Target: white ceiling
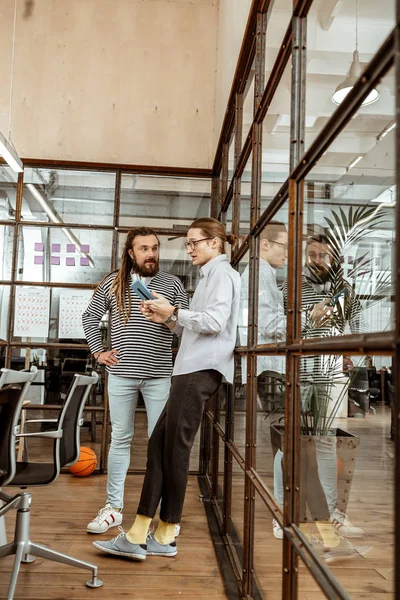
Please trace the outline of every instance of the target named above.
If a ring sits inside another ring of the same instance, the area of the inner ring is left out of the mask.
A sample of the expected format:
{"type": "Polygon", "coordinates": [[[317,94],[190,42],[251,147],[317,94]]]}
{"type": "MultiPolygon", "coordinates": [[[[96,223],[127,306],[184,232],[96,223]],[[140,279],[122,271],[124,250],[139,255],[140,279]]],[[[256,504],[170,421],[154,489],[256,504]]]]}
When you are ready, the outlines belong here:
{"type": "MultiPolygon", "coordinates": [[[[394,76],[393,70],[379,84],[380,99],[374,104],[361,109],[322,158],[312,173],[312,179],[346,186],[351,181],[352,185],[371,186],[370,192],[364,190],[360,197],[373,197],[394,183],[394,131],[378,144],[376,138],[395,117],[394,76]],[[350,171],[346,172],[347,166],[360,154],[364,158],[350,171]]],[[[334,89],[347,77],[356,43],[356,0],[315,0],[307,21],[307,56],[306,147],[310,145],[336,109],[331,99],[334,89]]],[[[263,164],[263,177],[265,181],[285,181],[289,171],[291,70],[289,65],[279,86],[264,123],[263,164]]],[[[395,0],[358,0],[358,45],[361,63],[366,66],[395,25],[395,0]]],[[[292,0],[276,0],[267,31],[267,79],[271,69],[290,18],[292,0]]],[[[252,120],[251,102],[247,99],[244,112],[245,131],[252,120]]]]}

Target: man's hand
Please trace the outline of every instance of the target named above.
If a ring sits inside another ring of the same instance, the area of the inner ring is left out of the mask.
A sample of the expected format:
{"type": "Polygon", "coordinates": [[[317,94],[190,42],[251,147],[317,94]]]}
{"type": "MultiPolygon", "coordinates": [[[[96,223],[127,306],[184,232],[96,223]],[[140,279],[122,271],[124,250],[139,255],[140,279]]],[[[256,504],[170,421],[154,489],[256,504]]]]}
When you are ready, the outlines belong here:
{"type": "Polygon", "coordinates": [[[119,353],[119,351],[115,349],[111,349],[113,350],[98,353],[94,355],[98,363],[102,365],[113,366],[117,365],[119,363],[119,359],[117,357],[119,353]]]}
{"type": "Polygon", "coordinates": [[[315,305],[311,313],[311,318],[314,323],[315,327],[321,327],[327,324],[331,317],[333,313],[332,307],[328,306],[331,300],[329,298],[315,305]]]}
{"type": "Polygon", "coordinates": [[[164,323],[167,318],[174,312],[174,306],[170,304],[168,300],[163,296],[157,292],[151,291],[152,295],[157,299],[155,300],[150,300],[142,302],[140,306],[140,312],[144,315],[146,319],[156,323],[164,323]]]}

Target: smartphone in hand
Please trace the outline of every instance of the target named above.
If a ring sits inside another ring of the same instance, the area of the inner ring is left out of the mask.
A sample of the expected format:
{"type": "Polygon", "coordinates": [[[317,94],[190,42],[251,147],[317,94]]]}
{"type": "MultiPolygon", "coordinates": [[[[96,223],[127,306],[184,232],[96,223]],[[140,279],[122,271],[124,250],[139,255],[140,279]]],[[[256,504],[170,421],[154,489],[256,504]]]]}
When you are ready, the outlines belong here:
{"type": "Polygon", "coordinates": [[[346,297],[348,293],[347,289],[345,288],[344,288],[341,290],[331,298],[328,304],[328,306],[330,306],[332,307],[339,303],[339,299],[342,297],[346,297]]]}
{"type": "Polygon", "coordinates": [[[131,284],[131,291],[135,293],[142,301],[151,300],[155,300],[155,298],[151,293],[149,289],[139,280],[137,280],[131,284]]]}

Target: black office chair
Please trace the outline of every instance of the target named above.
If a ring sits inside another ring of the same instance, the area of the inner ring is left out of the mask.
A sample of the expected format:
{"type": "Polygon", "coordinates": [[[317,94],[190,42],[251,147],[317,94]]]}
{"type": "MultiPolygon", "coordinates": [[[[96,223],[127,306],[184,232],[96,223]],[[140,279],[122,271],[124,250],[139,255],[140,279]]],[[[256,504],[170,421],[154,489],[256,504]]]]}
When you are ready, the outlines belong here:
{"type": "MultiPolygon", "coordinates": [[[[4,472],[0,477],[0,486],[8,485],[21,487],[47,485],[53,482],[59,475],[61,468],[76,463],[80,453],[80,427],[83,421],[82,417],[84,406],[93,384],[97,383],[98,375],[93,372],[91,376],[75,375],[69,391],[60,412],[59,419],[47,420],[54,423],[55,429],[51,431],[28,433],[18,433],[18,422],[22,406],[20,399],[21,391],[11,386],[0,389],[0,470],[4,472]],[[53,461],[49,463],[15,462],[16,439],[23,436],[29,438],[53,438],[53,461]]],[[[86,582],[87,587],[99,587],[103,584],[97,577],[97,566],[56,551],[30,540],[30,514],[31,494],[27,492],[19,493],[12,497],[0,491],[0,497],[5,503],[0,509],[0,517],[13,508],[18,511],[13,542],[0,546],[0,558],[11,555],[15,555],[14,565],[11,577],[7,600],[13,599],[21,562],[32,562],[36,556],[92,571],[92,579],[86,582]]]]}
{"type": "Polygon", "coordinates": [[[369,387],[368,376],[366,367],[355,367],[350,373],[350,380],[348,390],[348,417],[364,417],[368,414],[370,406],[369,405],[369,387]]]}
{"type": "MultiPolygon", "coordinates": [[[[36,366],[31,366],[30,371],[22,370],[18,371],[5,368],[0,369],[0,389],[6,385],[16,385],[21,388],[21,394],[20,401],[23,407],[31,384],[35,380],[38,371],[36,366]]],[[[18,459],[27,457],[27,451],[23,439],[19,439],[18,459]]],[[[23,428],[24,418],[24,412],[21,412],[21,419],[20,419],[22,428],[23,428]]]]}

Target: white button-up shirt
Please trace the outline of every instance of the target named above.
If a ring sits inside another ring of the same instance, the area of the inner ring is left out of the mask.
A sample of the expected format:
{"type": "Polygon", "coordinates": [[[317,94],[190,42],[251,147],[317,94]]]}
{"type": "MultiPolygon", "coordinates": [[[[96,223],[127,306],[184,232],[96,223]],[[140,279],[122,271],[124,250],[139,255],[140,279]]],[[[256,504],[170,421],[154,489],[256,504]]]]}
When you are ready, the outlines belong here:
{"type": "Polygon", "coordinates": [[[230,384],[233,380],[234,364],[234,350],[236,341],[240,296],[240,275],[231,266],[225,253],[217,256],[201,267],[201,277],[193,296],[189,310],[180,309],[178,315],[178,333],[181,325],[183,329],[181,342],[174,366],[173,375],[180,375],[203,370],[214,369],[221,373],[230,384]]]}
{"type": "MultiPolygon", "coordinates": [[[[258,344],[277,343],[286,340],[286,318],[284,310],[283,295],[277,284],[276,277],[276,270],[267,262],[260,258],[259,265],[258,322],[258,344]]],[[[239,333],[240,345],[247,346],[248,332],[249,270],[247,266],[242,275],[239,327],[239,333]]],[[[274,371],[280,373],[285,373],[285,356],[266,356],[258,355],[257,360],[257,375],[265,371],[274,371]]],[[[242,383],[246,383],[247,363],[246,357],[242,357],[242,383]]]]}

